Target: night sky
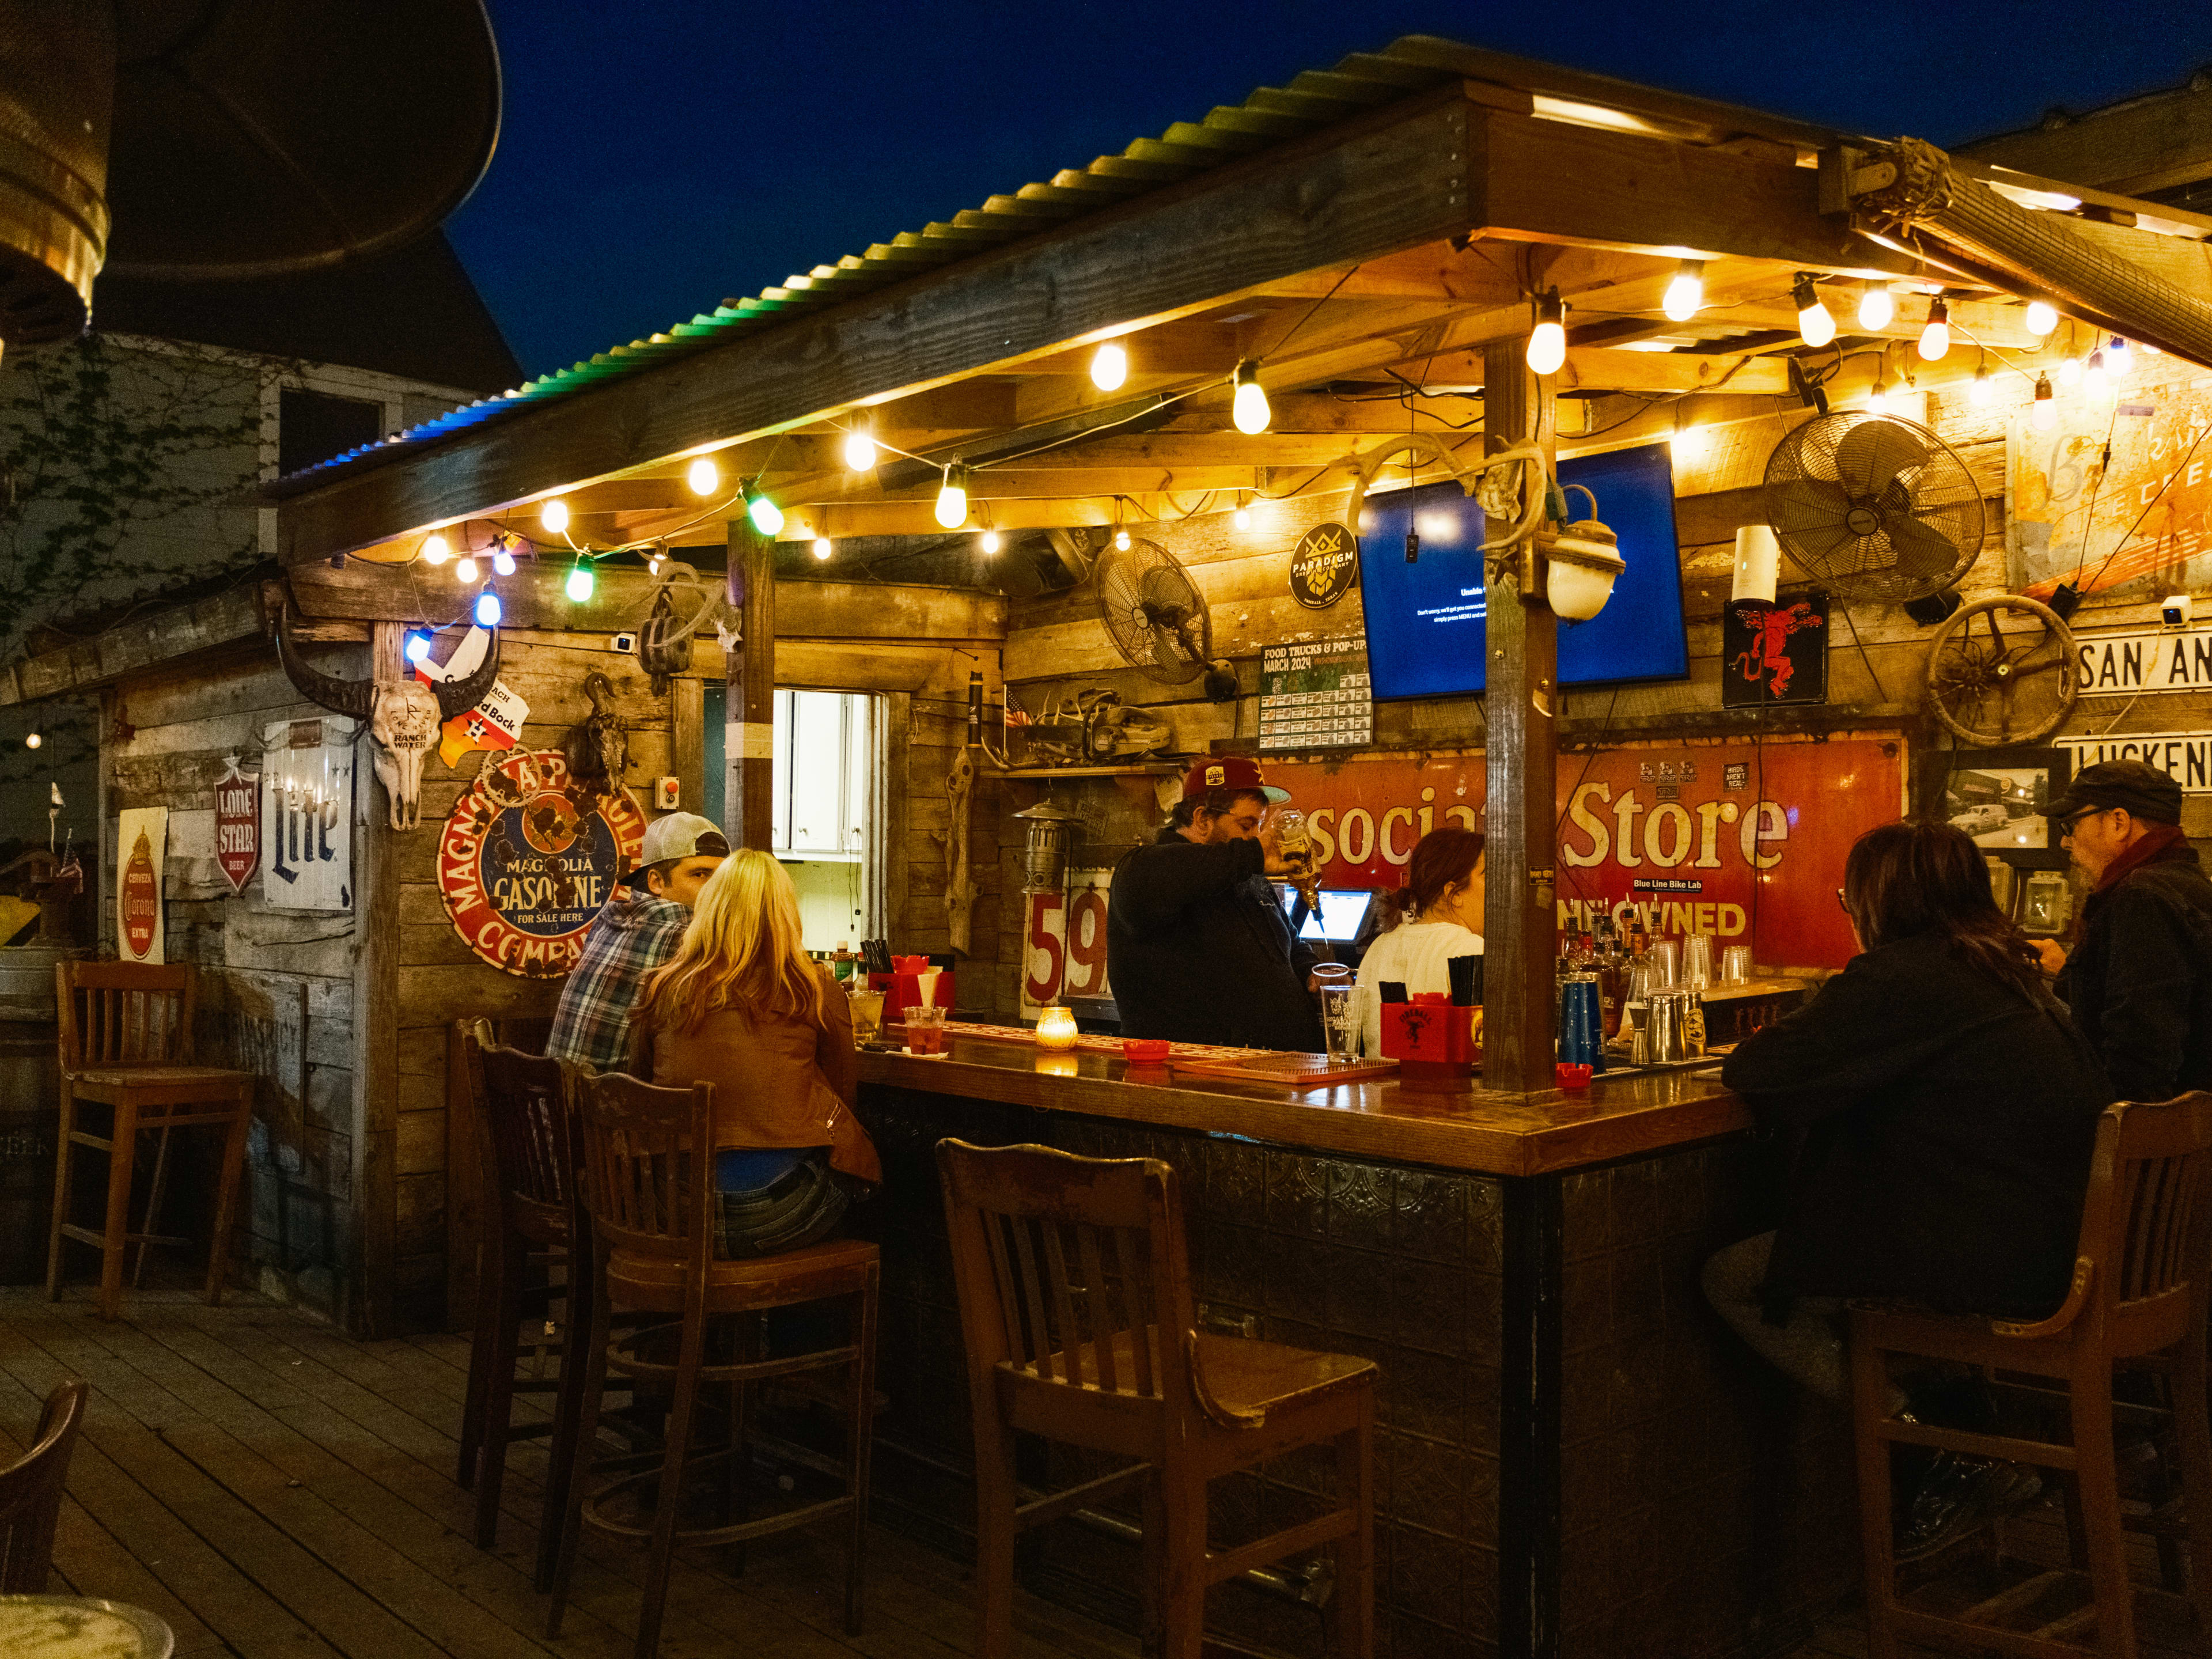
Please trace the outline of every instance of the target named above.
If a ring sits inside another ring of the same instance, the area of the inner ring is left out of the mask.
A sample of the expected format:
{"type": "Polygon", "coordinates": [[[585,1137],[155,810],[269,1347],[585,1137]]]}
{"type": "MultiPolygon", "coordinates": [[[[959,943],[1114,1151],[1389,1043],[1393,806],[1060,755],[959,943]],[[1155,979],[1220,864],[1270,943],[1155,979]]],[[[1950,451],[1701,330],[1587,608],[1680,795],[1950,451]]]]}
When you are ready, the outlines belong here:
{"type": "Polygon", "coordinates": [[[1111,0],[1111,3],[738,5],[640,0],[489,0],[506,70],[506,125],[489,175],[448,231],[526,370],[542,374],[960,210],[1244,96],[1409,33],[1431,33],[1881,136],[1908,132],[1942,144],[2031,125],[2051,106],[2080,110],[2180,82],[2212,62],[2212,8],[2203,0],[1911,0],[1911,3],[1534,3],[1507,7],[1434,1],[1111,0]]]}

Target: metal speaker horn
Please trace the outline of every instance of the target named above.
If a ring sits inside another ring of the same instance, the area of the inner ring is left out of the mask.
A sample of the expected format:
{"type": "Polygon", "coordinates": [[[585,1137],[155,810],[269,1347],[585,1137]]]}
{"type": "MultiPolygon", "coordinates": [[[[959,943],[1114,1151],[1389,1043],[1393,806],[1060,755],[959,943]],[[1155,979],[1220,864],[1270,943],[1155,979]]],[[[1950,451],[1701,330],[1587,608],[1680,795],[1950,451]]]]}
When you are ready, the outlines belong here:
{"type": "Polygon", "coordinates": [[[35,343],[67,338],[82,330],[88,313],[94,280],[105,258],[109,228],[106,186],[115,60],[114,19],[109,6],[77,0],[0,0],[0,343],[35,343]]]}

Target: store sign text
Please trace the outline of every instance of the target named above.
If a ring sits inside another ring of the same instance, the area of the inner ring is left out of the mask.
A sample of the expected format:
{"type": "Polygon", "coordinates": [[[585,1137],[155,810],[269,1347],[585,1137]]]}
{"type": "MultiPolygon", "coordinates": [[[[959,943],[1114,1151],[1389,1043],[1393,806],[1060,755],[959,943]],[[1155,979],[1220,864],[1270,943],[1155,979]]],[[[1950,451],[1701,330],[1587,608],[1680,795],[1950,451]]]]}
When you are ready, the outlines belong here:
{"type": "Polygon", "coordinates": [[[2071,751],[2075,771],[2100,761],[2131,760],[2146,763],[2172,777],[2186,794],[2212,794],[2212,731],[2139,733],[2103,738],[2057,738],[2051,740],[2054,745],[2071,751]]]}
{"type": "Polygon", "coordinates": [[[2212,629],[2182,631],[2156,630],[2101,635],[2076,635],[2078,684],[2083,696],[2135,696],[2139,694],[2212,690],[2212,629]]]}

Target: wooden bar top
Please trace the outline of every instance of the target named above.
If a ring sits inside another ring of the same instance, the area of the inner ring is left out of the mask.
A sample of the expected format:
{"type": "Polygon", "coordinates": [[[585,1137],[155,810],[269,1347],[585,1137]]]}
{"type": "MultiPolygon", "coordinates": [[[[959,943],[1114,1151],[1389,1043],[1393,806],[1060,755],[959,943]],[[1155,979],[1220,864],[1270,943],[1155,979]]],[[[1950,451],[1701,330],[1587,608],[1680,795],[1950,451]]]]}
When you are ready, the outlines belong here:
{"type": "Polygon", "coordinates": [[[859,1058],[861,1083],[1239,1135],[1320,1151],[1499,1176],[1525,1176],[1577,1168],[1745,1130],[1753,1121],[1739,1098],[1720,1084],[1714,1065],[1597,1079],[1585,1093],[1550,1092],[1532,1097],[1406,1089],[1394,1077],[1303,1089],[1179,1071],[1169,1066],[1133,1066],[1119,1056],[1083,1051],[1049,1053],[1030,1044],[953,1035],[942,1058],[863,1049],[859,1058]]]}

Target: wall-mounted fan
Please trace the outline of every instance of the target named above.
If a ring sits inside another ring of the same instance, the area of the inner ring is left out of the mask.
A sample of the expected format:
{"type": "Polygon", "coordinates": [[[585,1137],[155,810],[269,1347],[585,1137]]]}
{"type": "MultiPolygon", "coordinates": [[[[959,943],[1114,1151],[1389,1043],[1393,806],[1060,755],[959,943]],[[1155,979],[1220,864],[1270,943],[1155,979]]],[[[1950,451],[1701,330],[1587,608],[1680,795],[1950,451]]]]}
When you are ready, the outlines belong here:
{"type": "Polygon", "coordinates": [[[1206,674],[1207,696],[1218,697],[1225,679],[1228,696],[1235,696],[1235,681],[1226,665],[1213,659],[1207,604],[1183,568],[1165,549],[1149,540],[1133,539],[1127,549],[1109,546],[1100,556],[1094,573],[1100,621],[1127,663],[1164,684],[1182,685],[1206,674]]]}
{"type": "Polygon", "coordinates": [[[1851,410],[1819,416],[1787,434],[1769,457],[1764,486],[1766,510],[1779,539],[1814,579],[1844,599],[1899,603],[1929,597],[1955,584],[1972,565],[1982,544],[1985,521],[1981,491],[1962,459],[1935,434],[1915,423],[1883,415],[1851,410]]]}

